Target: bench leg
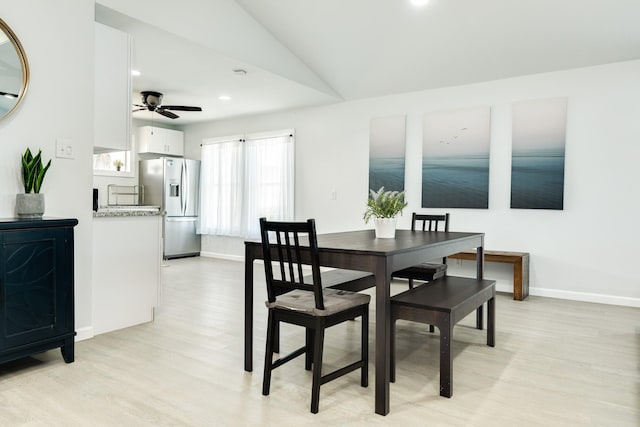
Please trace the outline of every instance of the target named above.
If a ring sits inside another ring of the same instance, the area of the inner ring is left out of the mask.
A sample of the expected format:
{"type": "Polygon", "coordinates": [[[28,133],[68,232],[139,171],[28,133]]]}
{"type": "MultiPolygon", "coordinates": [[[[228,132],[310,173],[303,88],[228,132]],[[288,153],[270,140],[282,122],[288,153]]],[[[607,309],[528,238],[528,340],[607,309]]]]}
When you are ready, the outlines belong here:
{"type": "Polygon", "coordinates": [[[451,344],[453,333],[453,324],[450,314],[442,317],[443,318],[439,326],[440,332],[440,395],[449,398],[452,396],[452,365],[453,361],[451,348],[451,344]]]}
{"type": "Polygon", "coordinates": [[[530,256],[526,255],[514,263],[514,293],[513,300],[523,301],[529,294],[529,257],[530,256]]]}
{"type": "Polygon", "coordinates": [[[476,310],[476,328],[481,331],[484,327],[483,322],[483,307],[481,304],[476,310]]]}
{"type": "Polygon", "coordinates": [[[487,305],[487,345],[495,348],[495,297],[488,300],[487,305]]]}

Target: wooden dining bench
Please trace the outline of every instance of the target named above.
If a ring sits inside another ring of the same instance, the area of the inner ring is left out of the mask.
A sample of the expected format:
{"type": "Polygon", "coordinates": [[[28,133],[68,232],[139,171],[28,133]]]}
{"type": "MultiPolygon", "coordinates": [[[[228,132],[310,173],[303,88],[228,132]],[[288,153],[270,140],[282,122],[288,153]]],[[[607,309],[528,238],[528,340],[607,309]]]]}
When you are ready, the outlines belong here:
{"type": "Polygon", "coordinates": [[[487,302],[487,346],[495,347],[495,281],[453,276],[445,276],[422,286],[419,286],[391,297],[391,337],[390,378],[391,382],[395,382],[395,373],[396,321],[401,319],[434,325],[440,330],[440,395],[446,397],[452,397],[452,382],[453,368],[452,343],[454,325],[487,302]]]}
{"type": "MultiPolygon", "coordinates": [[[[529,253],[521,252],[498,251],[484,250],[484,256],[485,262],[490,262],[507,263],[513,265],[513,284],[514,288],[513,295],[513,299],[521,301],[528,297],[529,293],[529,253]]],[[[476,250],[464,251],[448,256],[449,259],[476,260],[476,250]]]]}

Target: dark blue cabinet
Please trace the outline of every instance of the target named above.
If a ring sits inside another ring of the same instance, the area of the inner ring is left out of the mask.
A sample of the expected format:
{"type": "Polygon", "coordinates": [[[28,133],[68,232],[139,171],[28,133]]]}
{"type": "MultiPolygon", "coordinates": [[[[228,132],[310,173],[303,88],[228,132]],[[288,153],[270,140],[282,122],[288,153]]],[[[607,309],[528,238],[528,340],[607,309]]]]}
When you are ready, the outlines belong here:
{"type": "Polygon", "coordinates": [[[65,361],[70,364],[74,359],[74,270],[73,227],[78,224],[76,219],[53,219],[31,220],[0,219],[0,363],[28,356],[37,353],[60,347],[65,361]]]}

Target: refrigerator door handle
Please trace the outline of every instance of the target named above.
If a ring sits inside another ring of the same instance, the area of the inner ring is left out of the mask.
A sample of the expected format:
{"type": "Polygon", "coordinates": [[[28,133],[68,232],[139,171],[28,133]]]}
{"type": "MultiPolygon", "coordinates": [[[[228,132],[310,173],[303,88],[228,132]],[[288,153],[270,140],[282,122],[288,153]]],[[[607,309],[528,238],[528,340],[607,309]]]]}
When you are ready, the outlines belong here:
{"type": "Polygon", "coordinates": [[[188,208],[188,203],[190,190],[189,185],[189,173],[187,163],[185,160],[183,163],[183,175],[182,179],[183,193],[183,207],[182,214],[185,216],[188,208]]]}

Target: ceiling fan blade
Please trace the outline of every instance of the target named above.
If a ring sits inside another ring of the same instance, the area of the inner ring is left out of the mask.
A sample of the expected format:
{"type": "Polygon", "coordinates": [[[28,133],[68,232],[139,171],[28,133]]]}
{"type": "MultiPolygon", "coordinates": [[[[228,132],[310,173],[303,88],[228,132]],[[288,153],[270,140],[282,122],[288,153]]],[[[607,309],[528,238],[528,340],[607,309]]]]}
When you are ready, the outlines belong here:
{"type": "Polygon", "coordinates": [[[148,109],[145,107],[143,108],[137,108],[132,110],[132,112],[136,112],[146,110],[148,109]]]}
{"type": "Polygon", "coordinates": [[[173,119],[179,118],[179,116],[169,111],[165,111],[163,106],[163,108],[159,108],[155,110],[158,113],[166,117],[173,119]]]}
{"type": "Polygon", "coordinates": [[[142,104],[131,104],[136,107],[147,108],[147,106],[142,104]]]}
{"type": "Polygon", "coordinates": [[[170,105],[162,105],[162,109],[166,110],[183,111],[202,111],[201,107],[188,106],[170,105]]]}

